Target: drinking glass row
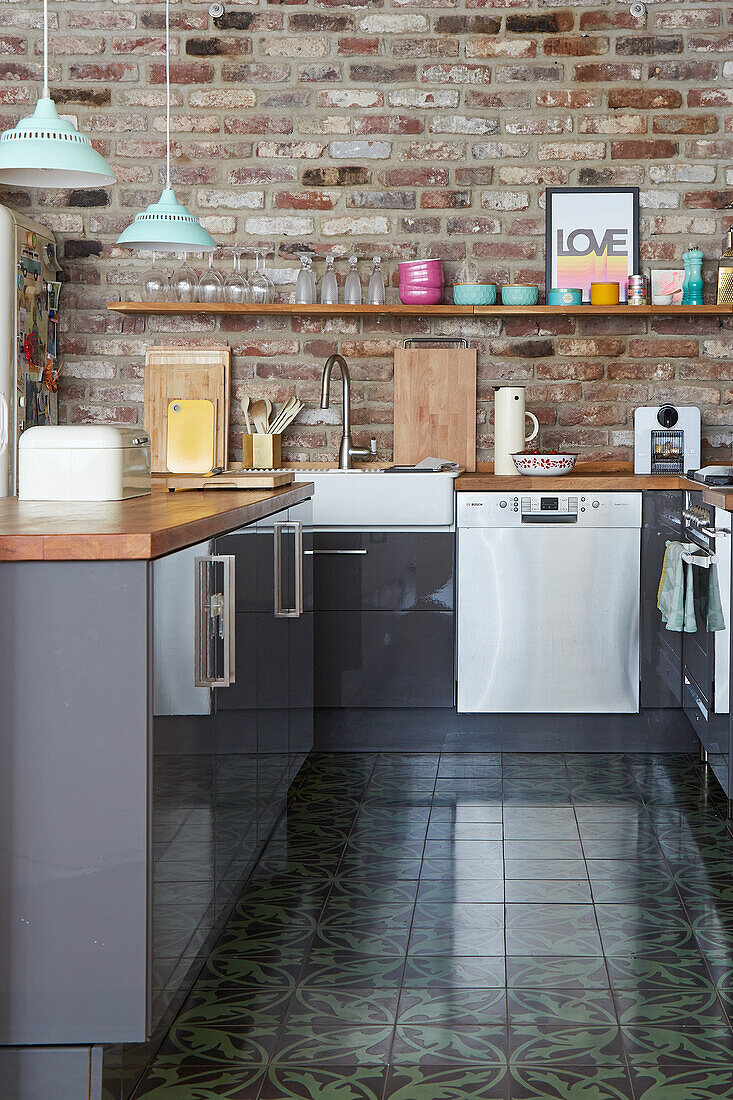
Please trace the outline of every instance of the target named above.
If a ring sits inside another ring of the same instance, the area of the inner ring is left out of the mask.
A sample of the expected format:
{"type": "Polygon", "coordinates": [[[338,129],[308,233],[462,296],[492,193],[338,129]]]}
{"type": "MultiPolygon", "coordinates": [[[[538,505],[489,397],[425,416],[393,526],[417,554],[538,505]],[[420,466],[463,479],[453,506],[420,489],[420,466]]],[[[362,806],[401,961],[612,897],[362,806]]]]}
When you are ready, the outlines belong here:
{"type": "Polygon", "coordinates": [[[155,253],[153,257],[153,266],[142,276],[142,290],[144,301],[170,301],[182,303],[199,302],[209,304],[224,302],[231,304],[253,303],[258,304],[271,303],[274,299],[274,284],[266,272],[266,251],[262,249],[252,249],[256,267],[247,275],[242,268],[242,255],[245,250],[232,249],[232,270],[224,279],[213,266],[213,253],[209,254],[207,267],[199,277],[188,263],[187,254],[183,255],[182,265],[169,276],[156,262],[155,253]]]}

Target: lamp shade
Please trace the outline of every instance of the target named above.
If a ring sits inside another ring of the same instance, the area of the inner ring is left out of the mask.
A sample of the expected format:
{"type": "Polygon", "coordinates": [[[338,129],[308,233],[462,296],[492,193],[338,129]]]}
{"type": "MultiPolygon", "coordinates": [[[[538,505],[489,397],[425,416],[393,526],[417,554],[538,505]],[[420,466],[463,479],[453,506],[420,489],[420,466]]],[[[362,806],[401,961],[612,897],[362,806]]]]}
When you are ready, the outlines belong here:
{"type": "Polygon", "coordinates": [[[157,203],[150,204],[145,211],[137,214],[131,224],[118,238],[117,244],[132,249],[141,249],[153,251],[190,252],[213,252],[217,248],[214,240],[201,225],[197,217],[191,214],[186,206],[178,203],[172,188],[166,187],[157,203]]]}
{"type": "Polygon", "coordinates": [[[44,96],[38,100],[33,115],[20,121],[15,127],[0,134],[0,184],[25,187],[73,188],[106,186],[115,182],[116,177],[108,163],[93,147],[88,137],[77,129],[70,121],[61,118],[52,99],[44,96]]]}

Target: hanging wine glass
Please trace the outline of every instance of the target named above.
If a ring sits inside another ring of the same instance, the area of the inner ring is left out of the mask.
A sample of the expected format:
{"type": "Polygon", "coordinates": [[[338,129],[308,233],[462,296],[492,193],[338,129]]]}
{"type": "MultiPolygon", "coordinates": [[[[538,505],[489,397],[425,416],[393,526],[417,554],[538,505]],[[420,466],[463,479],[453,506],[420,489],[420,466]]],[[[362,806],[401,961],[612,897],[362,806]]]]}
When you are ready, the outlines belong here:
{"type": "Polygon", "coordinates": [[[250,301],[250,294],[249,285],[241,272],[240,255],[236,249],[232,249],[232,271],[224,282],[223,293],[224,301],[231,304],[242,304],[250,301]]]}
{"type": "Polygon", "coordinates": [[[223,286],[221,278],[217,271],[213,267],[213,253],[209,253],[207,270],[201,276],[198,282],[197,297],[199,302],[210,304],[222,301],[223,293],[223,286]]]}
{"type": "Polygon", "coordinates": [[[266,268],[266,258],[269,252],[272,251],[274,257],[274,250],[263,249],[262,253],[262,270],[261,272],[268,285],[268,289],[266,301],[271,304],[274,301],[275,293],[274,283],[267,273],[266,268]]]}
{"type": "Polygon", "coordinates": [[[171,281],[171,291],[175,300],[182,303],[196,302],[197,278],[195,271],[188,264],[188,253],[183,253],[181,265],[176,272],[171,281]]]}
{"type": "Polygon", "coordinates": [[[156,255],[154,251],[152,254],[152,266],[142,274],[142,293],[144,301],[157,302],[164,301],[168,298],[169,284],[168,276],[162,269],[156,266],[156,255]]]}
{"type": "Polygon", "coordinates": [[[253,252],[255,259],[255,270],[251,273],[249,281],[252,302],[256,304],[264,304],[272,300],[270,296],[272,292],[272,284],[261,270],[262,256],[262,249],[254,249],[253,252]]]}

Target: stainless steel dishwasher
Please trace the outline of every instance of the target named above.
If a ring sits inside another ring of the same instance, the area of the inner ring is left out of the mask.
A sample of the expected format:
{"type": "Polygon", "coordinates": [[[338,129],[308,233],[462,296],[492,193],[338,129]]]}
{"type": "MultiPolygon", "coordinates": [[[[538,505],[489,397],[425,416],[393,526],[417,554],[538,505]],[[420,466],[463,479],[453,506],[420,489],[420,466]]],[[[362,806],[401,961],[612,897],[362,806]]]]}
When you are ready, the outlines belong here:
{"type": "Polygon", "coordinates": [[[639,632],[641,493],[585,493],[458,493],[457,711],[469,713],[636,713],[639,708],[639,632]]]}

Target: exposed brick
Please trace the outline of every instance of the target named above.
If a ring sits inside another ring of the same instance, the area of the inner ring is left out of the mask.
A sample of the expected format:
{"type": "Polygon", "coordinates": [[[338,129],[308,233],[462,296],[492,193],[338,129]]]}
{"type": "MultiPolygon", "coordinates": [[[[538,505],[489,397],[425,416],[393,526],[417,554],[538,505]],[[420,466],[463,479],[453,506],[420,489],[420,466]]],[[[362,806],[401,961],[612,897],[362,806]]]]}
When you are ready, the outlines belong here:
{"type": "Polygon", "coordinates": [[[327,166],[329,167],[311,168],[304,170],[302,177],[303,186],[326,187],[336,187],[356,185],[368,183],[370,178],[369,170],[365,167],[359,166],[327,166]]]}
{"type": "Polygon", "coordinates": [[[714,80],[718,73],[718,65],[714,62],[683,62],[672,61],[653,64],[649,66],[649,78],[653,80],[657,79],[668,81],[701,81],[714,80]]]}
{"type": "Polygon", "coordinates": [[[423,192],[420,199],[420,206],[423,208],[430,208],[434,209],[445,208],[465,208],[471,206],[471,192],[468,190],[456,190],[452,191],[438,190],[423,192]]]}
{"type": "Polygon", "coordinates": [[[677,142],[662,140],[629,140],[627,141],[612,141],[610,145],[612,159],[625,160],[637,160],[669,159],[675,157],[680,149],[677,142]]]}
{"type": "Polygon", "coordinates": [[[349,37],[343,37],[338,40],[337,49],[338,54],[342,56],[362,56],[375,55],[379,53],[380,40],[378,38],[356,37],[353,36],[349,37]]]}
{"type": "Polygon", "coordinates": [[[394,114],[387,115],[366,115],[354,121],[354,133],[359,135],[368,134],[394,134],[398,135],[421,134],[424,129],[424,122],[419,118],[394,114]]]}
{"type": "Polygon", "coordinates": [[[620,37],[616,39],[616,54],[627,56],[657,56],[663,54],[680,54],[683,50],[683,40],[681,36],[673,35],[666,36],[650,35],[639,35],[641,36],[620,37]]]}
{"type": "Polygon", "coordinates": [[[705,209],[729,209],[733,208],[733,189],[711,191],[685,192],[683,199],[684,206],[705,209]]]}
{"type": "Polygon", "coordinates": [[[580,186],[629,186],[640,185],[644,179],[644,168],[640,166],[615,166],[604,168],[594,168],[584,167],[580,169],[578,180],[580,186]]]}
{"type": "Polygon", "coordinates": [[[655,133],[694,134],[708,134],[718,132],[718,119],[713,115],[672,115],[670,116],[655,116],[652,128],[655,133]]]}
{"type": "Polygon", "coordinates": [[[434,32],[438,34],[465,35],[495,35],[499,33],[501,26],[501,20],[495,17],[480,15],[449,15],[438,17],[434,23],[434,32]]]}
{"type": "Polygon", "coordinates": [[[356,208],[379,209],[397,209],[404,210],[415,209],[415,192],[391,191],[363,191],[351,190],[347,193],[346,200],[347,206],[356,208]]]}
{"type": "Polygon", "coordinates": [[[380,177],[385,185],[398,187],[405,186],[446,187],[449,182],[449,174],[446,169],[436,168],[410,167],[390,169],[382,173],[380,177]]]}
{"type": "MultiPolygon", "coordinates": [[[[180,62],[171,64],[171,81],[175,84],[197,84],[212,83],[214,75],[214,67],[208,63],[180,62]]],[[[155,63],[150,66],[150,81],[154,84],[164,84],[166,80],[164,64],[155,63]]]]}
{"type": "Polygon", "coordinates": [[[465,48],[466,56],[473,58],[477,57],[486,58],[502,57],[517,58],[535,58],[537,51],[536,42],[532,39],[521,39],[501,38],[493,36],[478,36],[465,39],[465,48]]]}
{"type": "Polygon", "coordinates": [[[592,108],[600,105],[600,99],[591,93],[574,91],[557,90],[538,93],[536,97],[536,102],[539,107],[573,109],[592,108]]]}
{"type": "Polygon", "coordinates": [[[537,150],[538,157],[542,160],[569,160],[574,161],[603,159],[606,152],[605,144],[600,142],[571,142],[552,142],[540,143],[537,150]]]}
{"type": "Polygon", "coordinates": [[[733,88],[724,88],[691,89],[687,92],[687,105],[690,107],[733,107],[733,88]]]}
{"type": "Polygon", "coordinates": [[[670,109],[679,107],[682,103],[682,94],[675,89],[659,89],[655,90],[636,88],[628,89],[613,89],[608,91],[608,104],[610,109],[621,109],[628,108],[645,110],[654,109],[670,109]]]}
{"type": "Polygon", "coordinates": [[[331,210],[336,203],[336,195],[332,192],[301,190],[299,191],[280,191],[275,193],[273,203],[275,208],[280,209],[303,210],[331,210]]]}
{"type": "Polygon", "coordinates": [[[580,120],[580,133],[609,134],[644,134],[647,129],[647,120],[645,115],[636,115],[624,114],[613,116],[602,115],[592,116],[586,116],[580,120]]]}
{"type": "Polygon", "coordinates": [[[416,77],[416,70],[414,66],[405,65],[399,66],[393,66],[370,64],[350,65],[350,79],[358,83],[373,83],[378,84],[401,83],[409,83],[414,81],[416,77]]]}
{"type": "Polygon", "coordinates": [[[443,65],[430,66],[422,70],[421,77],[422,82],[442,84],[482,84],[491,82],[491,68],[486,66],[472,65],[443,65]]]}
{"type": "Polygon", "coordinates": [[[587,63],[575,65],[575,77],[578,82],[604,83],[615,82],[636,81],[641,80],[642,74],[641,66],[628,64],[608,63],[587,63]]]}
{"type": "Polygon", "coordinates": [[[506,16],[506,29],[508,33],[528,34],[557,33],[569,30],[573,27],[573,16],[568,10],[550,13],[524,14],[512,14],[506,16]]]}
{"type": "Polygon", "coordinates": [[[576,57],[605,55],[609,52],[610,42],[608,37],[583,35],[560,35],[544,40],[543,47],[544,53],[549,56],[561,56],[576,57]]]}

